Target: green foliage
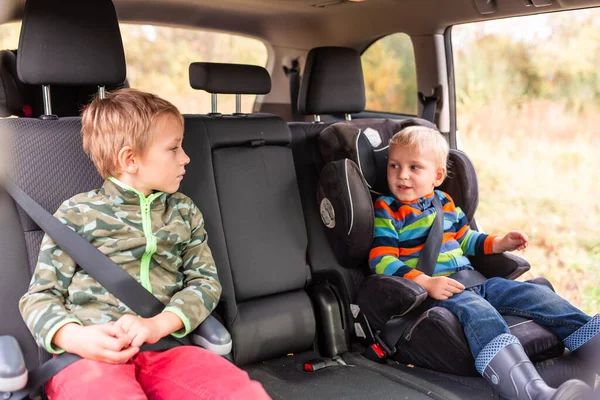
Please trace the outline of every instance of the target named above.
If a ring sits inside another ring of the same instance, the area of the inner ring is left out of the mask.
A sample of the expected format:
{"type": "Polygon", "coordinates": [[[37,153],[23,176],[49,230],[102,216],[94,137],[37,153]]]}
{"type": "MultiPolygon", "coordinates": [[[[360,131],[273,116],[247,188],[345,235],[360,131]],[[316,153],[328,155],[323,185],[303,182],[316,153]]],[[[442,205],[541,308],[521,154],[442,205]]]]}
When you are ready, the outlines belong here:
{"type": "Polygon", "coordinates": [[[453,27],[453,34],[462,38],[454,55],[457,82],[462,82],[457,87],[457,101],[464,106],[481,105],[493,105],[499,101],[504,104],[519,105],[527,101],[544,99],[562,102],[568,111],[580,112],[600,104],[600,72],[597,67],[600,62],[600,9],[555,13],[546,17],[543,25],[534,23],[533,17],[522,17],[509,20],[478,23],[453,27]],[[505,28],[490,33],[486,31],[486,23],[498,26],[503,22],[505,28]],[[548,35],[539,35],[541,27],[548,31],[548,35]],[[519,22],[515,29],[512,24],[519,22]]]}
{"type": "Polygon", "coordinates": [[[417,115],[417,91],[416,70],[412,42],[406,34],[398,33],[379,40],[369,47],[362,57],[362,61],[366,91],[366,110],[383,111],[417,115]]]}

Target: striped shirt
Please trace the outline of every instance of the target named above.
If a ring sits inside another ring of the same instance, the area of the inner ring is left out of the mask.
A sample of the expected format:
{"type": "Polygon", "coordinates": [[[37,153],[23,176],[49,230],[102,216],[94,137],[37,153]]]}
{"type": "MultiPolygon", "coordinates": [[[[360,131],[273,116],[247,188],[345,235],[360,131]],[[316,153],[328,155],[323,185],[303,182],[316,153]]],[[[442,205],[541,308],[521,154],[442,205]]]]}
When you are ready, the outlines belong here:
{"type": "Polygon", "coordinates": [[[394,196],[380,196],[374,204],[375,214],[375,227],[373,247],[369,256],[369,263],[372,270],[378,274],[392,275],[411,279],[423,273],[415,269],[419,257],[423,248],[436,215],[435,209],[432,203],[434,193],[439,197],[444,211],[444,232],[442,244],[433,275],[438,276],[446,276],[462,269],[473,269],[466,255],[473,255],[492,254],[492,243],[495,236],[484,234],[470,229],[466,216],[460,208],[456,206],[449,195],[438,190],[414,201],[406,203],[398,201],[394,196]]]}

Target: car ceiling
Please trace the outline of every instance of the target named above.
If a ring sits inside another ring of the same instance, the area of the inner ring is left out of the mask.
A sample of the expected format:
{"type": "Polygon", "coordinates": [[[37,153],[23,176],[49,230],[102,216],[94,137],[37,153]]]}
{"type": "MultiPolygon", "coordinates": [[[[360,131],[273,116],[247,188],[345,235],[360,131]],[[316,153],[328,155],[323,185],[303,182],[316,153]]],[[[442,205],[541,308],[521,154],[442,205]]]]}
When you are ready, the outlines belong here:
{"type": "MultiPolygon", "coordinates": [[[[360,48],[381,36],[400,31],[413,36],[443,33],[446,27],[459,23],[568,9],[600,6],[600,0],[553,0],[553,4],[544,7],[526,6],[529,1],[536,3],[542,0],[496,0],[497,6],[493,14],[482,15],[474,3],[478,1],[486,4],[486,0],[366,0],[359,2],[343,1],[323,7],[315,6],[324,3],[335,3],[337,0],[113,0],[120,20],[126,22],[187,26],[238,33],[259,38],[273,46],[303,49],[324,45],[342,45],[360,48]]],[[[25,0],[3,0],[0,6],[0,23],[21,19],[25,0]]]]}

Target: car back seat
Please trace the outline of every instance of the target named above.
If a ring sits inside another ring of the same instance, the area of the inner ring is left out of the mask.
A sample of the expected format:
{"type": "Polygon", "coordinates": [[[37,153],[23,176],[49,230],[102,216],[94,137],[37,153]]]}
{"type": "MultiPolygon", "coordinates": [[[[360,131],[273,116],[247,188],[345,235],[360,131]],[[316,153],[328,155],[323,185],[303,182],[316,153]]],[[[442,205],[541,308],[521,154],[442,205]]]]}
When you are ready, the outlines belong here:
{"type": "MultiPolygon", "coordinates": [[[[401,369],[375,363],[355,353],[341,351],[342,360],[353,366],[336,365],[312,373],[302,371],[303,364],[319,355],[318,351],[322,345],[318,338],[325,328],[319,312],[327,286],[311,291],[315,286],[315,264],[324,258],[307,258],[310,251],[290,143],[291,135],[287,125],[281,118],[266,114],[249,114],[227,115],[213,114],[209,115],[185,115],[184,148],[192,160],[179,190],[191,197],[204,213],[210,245],[217,264],[223,288],[223,316],[233,338],[233,360],[263,384],[273,398],[396,398],[400,397],[453,399],[476,398],[488,392],[481,379],[470,386],[454,384],[437,374],[430,382],[431,373],[424,379],[401,369]],[[446,380],[446,388],[439,385],[436,380],[446,380]]],[[[264,81],[265,71],[245,70],[240,65],[235,77],[227,79],[223,76],[230,67],[205,63],[190,69],[192,86],[215,93],[264,93],[267,89],[259,86],[248,90],[248,81],[264,81]]],[[[325,308],[339,309],[339,299],[334,295],[325,308]]],[[[330,263],[336,263],[329,249],[322,247],[330,263]]]]}

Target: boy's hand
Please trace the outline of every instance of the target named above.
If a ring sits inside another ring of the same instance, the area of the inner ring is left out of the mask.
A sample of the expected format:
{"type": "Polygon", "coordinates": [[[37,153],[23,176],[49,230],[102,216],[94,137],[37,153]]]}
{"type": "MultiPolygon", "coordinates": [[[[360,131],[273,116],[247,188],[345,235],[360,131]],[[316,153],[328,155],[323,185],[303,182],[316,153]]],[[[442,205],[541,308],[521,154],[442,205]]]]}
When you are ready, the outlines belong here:
{"type": "Polygon", "coordinates": [[[501,237],[496,237],[493,242],[492,247],[494,253],[501,253],[506,251],[510,251],[521,250],[526,248],[528,244],[528,237],[523,233],[519,231],[512,231],[501,237]]]}
{"type": "Polygon", "coordinates": [[[74,323],[70,323],[65,325],[58,330],[53,338],[53,343],[67,352],[79,355],[83,358],[93,360],[114,364],[121,364],[126,362],[139,352],[139,347],[130,346],[130,341],[121,329],[112,323],[106,324],[83,326],[74,323]]]}
{"type": "Polygon", "coordinates": [[[121,329],[130,342],[132,347],[141,347],[144,343],[153,344],[159,341],[164,335],[161,335],[161,330],[152,318],[145,318],[139,317],[129,314],[124,315],[115,322],[115,326],[121,329]]]}
{"type": "Polygon", "coordinates": [[[115,322],[115,326],[121,329],[130,342],[132,347],[140,347],[143,343],[153,344],[157,342],[162,338],[185,327],[182,321],[176,314],[169,312],[163,312],[153,317],[147,318],[138,317],[130,314],[124,315],[115,322]]]}
{"type": "Polygon", "coordinates": [[[424,288],[428,292],[429,296],[437,300],[447,300],[455,294],[462,292],[465,288],[461,283],[453,279],[444,276],[434,277],[430,277],[424,274],[421,274],[414,278],[413,280],[424,288]]]}

